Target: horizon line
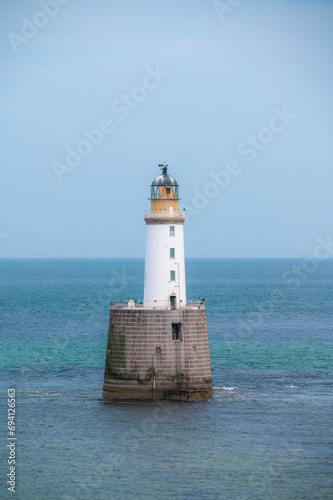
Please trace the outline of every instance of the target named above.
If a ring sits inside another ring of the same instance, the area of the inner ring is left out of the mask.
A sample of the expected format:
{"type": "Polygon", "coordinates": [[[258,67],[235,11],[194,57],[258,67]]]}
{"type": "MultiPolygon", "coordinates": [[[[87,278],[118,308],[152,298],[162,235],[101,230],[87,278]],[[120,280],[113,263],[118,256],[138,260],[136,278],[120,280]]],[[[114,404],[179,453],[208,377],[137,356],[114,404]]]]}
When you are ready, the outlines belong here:
{"type": "MultiPolygon", "coordinates": [[[[0,257],[0,260],[64,260],[108,260],[145,260],[145,257],[0,257]]],[[[261,257],[185,257],[185,260],[190,259],[209,259],[213,260],[222,259],[234,260],[239,259],[239,260],[270,259],[308,259],[312,257],[306,256],[290,256],[286,257],[270,256],[263,256],[261,257]]],[[[316,258],[316,260],[332,260],[333,257],[322,257],[320,258],[316,258]]]]}

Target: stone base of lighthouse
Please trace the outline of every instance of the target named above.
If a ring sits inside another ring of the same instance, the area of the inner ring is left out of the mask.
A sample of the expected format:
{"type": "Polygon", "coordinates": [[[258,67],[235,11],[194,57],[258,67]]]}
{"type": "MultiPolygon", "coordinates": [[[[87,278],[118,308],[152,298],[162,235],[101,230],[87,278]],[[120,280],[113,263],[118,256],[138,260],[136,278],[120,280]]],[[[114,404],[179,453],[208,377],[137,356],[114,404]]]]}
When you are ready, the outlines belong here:
{"type": "Polygon", "coordinates": [[[212,383],[205,309],[202,304],[196,307],[188,307],[176,310],[164,309],[150,309],[135,307],[117,307],[111,305],[103,390],[103,398],[167,399],[186,401],[192,401],[197,400],[206,401],[212,393],[212,383]]]}

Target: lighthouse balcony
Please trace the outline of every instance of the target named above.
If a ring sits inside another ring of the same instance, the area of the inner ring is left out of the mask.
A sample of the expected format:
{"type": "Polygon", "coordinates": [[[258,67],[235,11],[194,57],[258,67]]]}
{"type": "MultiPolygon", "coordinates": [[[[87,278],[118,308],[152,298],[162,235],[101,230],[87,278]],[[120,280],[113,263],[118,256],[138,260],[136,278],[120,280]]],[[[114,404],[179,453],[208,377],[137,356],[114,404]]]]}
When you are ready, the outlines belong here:
{"type": "Polygon", "coordinates": [[[185,210],[168,210],[170,211],[164,210],[160,210],[162,211],[145,211],[145,219],[165,218],[176,219],[180,219],[184,220],[185,218],[185,210]]]}
{"type": "MultiPolygon", "coordinates": [[[[111,301],[110,306],[112,308],[130,309],[159,310],[168,310],[173,309],[170,304],[170,301],[152,300],[153,301],[133,300],[118,300],[116,301],[111,301]]],[[[198,309],[205,308],[205,299],[197,298],[199,299],[195,299],[180,301],[178,309],[198,309]]]]}

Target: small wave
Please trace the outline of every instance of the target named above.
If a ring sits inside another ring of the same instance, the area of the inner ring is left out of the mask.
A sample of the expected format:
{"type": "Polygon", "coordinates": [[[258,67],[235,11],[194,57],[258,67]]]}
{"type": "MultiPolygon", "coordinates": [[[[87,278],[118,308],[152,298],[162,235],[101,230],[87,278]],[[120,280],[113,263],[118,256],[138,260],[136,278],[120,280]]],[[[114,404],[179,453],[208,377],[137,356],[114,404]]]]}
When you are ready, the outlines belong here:
{"type": "Polygon", "coordinates": [[[213,390],[218,391],[222,391],[231,392],[238,388],[236,387],[228,387],[224,386],[226,387],[214,387],[213,390]]]}

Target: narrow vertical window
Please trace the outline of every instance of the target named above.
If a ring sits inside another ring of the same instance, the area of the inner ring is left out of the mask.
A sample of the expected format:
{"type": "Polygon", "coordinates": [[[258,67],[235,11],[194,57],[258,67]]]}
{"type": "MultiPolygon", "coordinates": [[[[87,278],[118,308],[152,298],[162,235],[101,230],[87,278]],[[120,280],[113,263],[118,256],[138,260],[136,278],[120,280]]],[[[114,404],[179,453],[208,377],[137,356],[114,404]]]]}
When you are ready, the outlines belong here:
{"type": "Polygon", "coordinates": [[[180,340],[181,338],[180,332],[181,328],[181,324],[179,323],[172,323],[172,340],[180,340]]]}
{"type": "Polygon", "coordinates": [[[175,236],[175,226],[170,226],[170,236],[175,236]]]}
{"type": "Polygon", "coordinates": [[[170,259],[174,259],[175,257],[175,248],[170,248],[170,259]]]}
{"type": "Polygon", "coordinates": [[[170,272],[170,279],[171,281],[175,281],[175,271],[173,270],[171,271],[170,272]]]}

